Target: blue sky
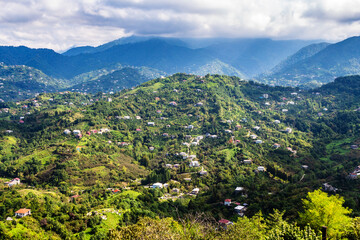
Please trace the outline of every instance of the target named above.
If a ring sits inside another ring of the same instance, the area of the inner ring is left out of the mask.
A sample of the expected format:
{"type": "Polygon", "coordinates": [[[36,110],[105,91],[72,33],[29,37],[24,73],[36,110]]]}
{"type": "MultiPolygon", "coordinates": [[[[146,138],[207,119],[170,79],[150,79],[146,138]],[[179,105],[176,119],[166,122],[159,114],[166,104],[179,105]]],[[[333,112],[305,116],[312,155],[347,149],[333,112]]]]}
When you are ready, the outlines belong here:
{"type": "Polygon", "coordinates": [[[36,48],[44,47],[60,51],[73,46],[91,45],[96,46],[121,37],[132,35],[153,35],[175,37],[268,37],[275,39],[321,39],[334,42],[351,36],[360,35],[360,0],[232,0],[106,0],[0,0],[0,45],[23,45],[36,48]]]}

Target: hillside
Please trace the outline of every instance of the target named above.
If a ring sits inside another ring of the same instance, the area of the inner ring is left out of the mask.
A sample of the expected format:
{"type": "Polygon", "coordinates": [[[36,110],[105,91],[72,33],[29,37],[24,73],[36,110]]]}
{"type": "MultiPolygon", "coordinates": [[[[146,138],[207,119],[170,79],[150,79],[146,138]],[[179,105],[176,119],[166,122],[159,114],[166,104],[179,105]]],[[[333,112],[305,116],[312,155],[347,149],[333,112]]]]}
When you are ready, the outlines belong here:
{"type": "Polygon", "coordinates": [[[67,86],[66,80],[55,79],[46,75],[40,71],[36,69],[22,65],[8,66],[0,64],[0,89],[1,87],[0,98],[4,101],[14,101],[20,99],[25,99],[33,96],[37,93],[48,92],[53,92],[58,90],[67,86]]]}
{"type": "Polygon", "coordinates": [[[360,37],[352,37],[340,42],[328,46],[315,54],[291,65],[287,65],[268,77],[268,83],[295,85],[302,85],[306,84],[319,85],[333,81],[336,77],[359,74],[359,65],[360,53],[359,51],[360,37]]]}
{"type": "MultiPolygon", "coordinates": [[[[302,203],[308,192],[321,188],[325,182],[340,190],[341,196],[345,198],[345,205],[353,210],[352,217],[360,215],[359,194],[359,180],[350,180],[348,176],[360,163],[359,150],[351,146],[360,144],[359,133],[360,117],[359,113],[360,99],[357,90],[350,91],[344,96],[348,84],[358,86],[359,76],[336,79],[336,89],[331,84],[312,91],[302,91],[293,88],[275,87],[244,81],[238,78],[218,75],[199,76],[183,74],[177,74],[152,80],[134,88],[113,94],[47,93],[17,104],[11,103],[2,104],[0,116],[0,176],[6,179],[19,177],[24,184],[10,188],[1,188],[0,216],[3,221],[20,207],[32,208],[33,216],[17,223],[16,231],[6,225],[0,226],[7,235],[32,226],[31,232],[36,231],[44,235],[73,238],[120,234],[124,226],[135,226],[150,217],[153,225],[162,222],[155,216],[172,217],[185,226],[190,214],[198,219],[226,219],[249,226],[247,221],[256,221],[259,210],[270,220],[274,208],[285,212],[284,218],[292,220],[298,219],[302,203]],[[237,203],[246,208],[245,214],[250,220],[241,217],[233,210],[237,203]],[[155,183],[169,184],[161,189],[148,188],[155,183]],[[5,205],[3,198],[10,195],[17,200],[5,205]],[[225,199],[231,199],[230,208],[223,204],[225,199]],[[37,196],[38,201],[30,201],[32,194],[37,196]],[[209,218],[197,216],[200,212],[206,214],[209,218]],[[238,187],[242,187],[238,194],[233,191],[238,187]],[[51,203],[55,203],[60,207],[50,207],[51,203]]],[[[199,223],[198,228],[204,227],[200,234],[216,227],[207,228],[199,223]]],[[[251,227],[248,234],[255,234],[251,227]]]]}

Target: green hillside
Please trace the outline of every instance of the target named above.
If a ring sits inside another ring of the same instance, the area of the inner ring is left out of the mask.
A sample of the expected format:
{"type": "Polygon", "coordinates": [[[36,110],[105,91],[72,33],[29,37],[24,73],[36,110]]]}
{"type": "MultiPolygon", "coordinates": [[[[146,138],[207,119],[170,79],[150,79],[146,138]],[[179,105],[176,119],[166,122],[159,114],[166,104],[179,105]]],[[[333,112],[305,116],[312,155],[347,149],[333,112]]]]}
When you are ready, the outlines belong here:
{"type": "MultiPolygon", "coordinates": [[[[294,239],[283,237],[299,234],[306,239],[320,239],[320,227],[306,217],[306,205],[301,199],[311,198],[311,192],[325,203],[328,197],[316,191],[326,183],[334,187],[345,201],[344,206],[353,209],[350,217],[344,218],[343,231],[335,225],[329,225],[329,235],[355,239],[359,230],[357,223],[360,212],[359,197],[360,180],[347,178],[360,164],[359,150],[350,146],[359,144],[360,117],[359,112],[360,98],[357,89],[360,84],[358,76],[337,79],[334,83],[312,91],[270,86],[221,75],[208,75],[201,77],[194,75],[176,74],[169,77],[154,79],[137,87],[112,94],[47,93],[19,103],[3,103],[0,110],[0,176],[4,182],[18,176],[23,184],[9,188],[4,186],[0,190],[0,230],[5,238],[102,239],[141,239],[138,234],[146,232],[149,239],[155,239],[156,233],[161,232],[160,239],[247,239],[294,239]],[[31,208],[32,216],[5,222],[20,208],[31,208]],[[219,219],[227,219],[234,222],[232,230],[222,231],[218,224],[219,219]],[[247,208],[244,219],[233,210],[238,204],[247,208]],[[155,183],[168,183],[167,187],[156,189],[148,188],[155,183]],[[224,206],[224,199],[231,199],[231,207],[224,206]],[[242,187],[239,193],[235,193],[236,187],[242,187]],[[76,135],[78,129],[83,136],[76,135]]],[[[334,192],[327,190],[332,197],[334,192]]]]}

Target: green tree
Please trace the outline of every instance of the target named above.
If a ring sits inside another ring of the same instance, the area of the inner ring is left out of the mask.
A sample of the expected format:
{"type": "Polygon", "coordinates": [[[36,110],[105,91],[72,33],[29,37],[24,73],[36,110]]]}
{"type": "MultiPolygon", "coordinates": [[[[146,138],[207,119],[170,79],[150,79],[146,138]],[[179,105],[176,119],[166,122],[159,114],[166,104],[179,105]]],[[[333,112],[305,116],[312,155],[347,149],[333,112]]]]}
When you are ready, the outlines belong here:
{"type": "Polygon", "coordinates": [[[343,207],[344,199],[338,195],[330,196],[326,193],[320,190],[316,190],[313,192],[309,192],[307,198],[303,200],[304,210],[306,211],[299,213],[301,222],[305,224],[309,224],[313,229],[318,230],[323,226],[328,226],[328,234],[330,238],[335,238],[341,236],[350,226],[352,219],[346,215],[351,213],[351,209],[343,207]]]}

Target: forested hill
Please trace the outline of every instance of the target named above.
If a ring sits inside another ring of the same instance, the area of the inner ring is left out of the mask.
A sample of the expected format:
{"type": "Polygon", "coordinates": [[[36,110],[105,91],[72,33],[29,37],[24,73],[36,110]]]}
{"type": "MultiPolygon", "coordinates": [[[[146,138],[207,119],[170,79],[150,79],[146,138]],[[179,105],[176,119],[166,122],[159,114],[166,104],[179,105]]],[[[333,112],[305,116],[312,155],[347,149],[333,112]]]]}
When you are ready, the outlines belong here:
{"type": "Polygon", "coordinates": [[[335,208],[341,211],[344,197],[344,206],[353,210],[350,216],[345,209],[328,228],[330,236],[341,236],[356,240],[358,228],[355,224],[360,213],[359,196],[359,179],[350,178],[360,164],[359,139],[360,114],[358,110],[360,103],[360,94],[346,90],[346,85],[357,86],[358,76],[340,78],[335,81],[338,91],[330,85],[311,91],[265,85],[221,75],[208,75],[201,77],[194,75],[176,74],[169,77],[154,79],[137,87],[112,94],[85,94],[66,92],[41,94],[35,98],[15,103],[2,103],[0,117],[0,181],[5,182],[18,176],[22,184],[8,187],[2,183],[0,191],[0,231],[5,238],[17,238],[36,237],[61,239],[120,238],[139,239],[140,234],[145,231],[151,236],[159,231],[164,233],[164,239],[222,239],[226,238],[283,239],[275,236],[301,235],[313,239],[320,236],[320,227],[326,222],[307,215],[312,206],[301,199],[316,200],[328,204],[335,202],[335,208]],[[14,212],[21,208],[31,209],[32,215],[13,221],[4,221],[8,217],[14,217],[14,212]],[[334,190],[342,196],[336,201],[321,191],[312,192],[320,187],[333,196],[334,190]],[[233,228],[223,231],[225,220],[234,222],[233,228]]]}

